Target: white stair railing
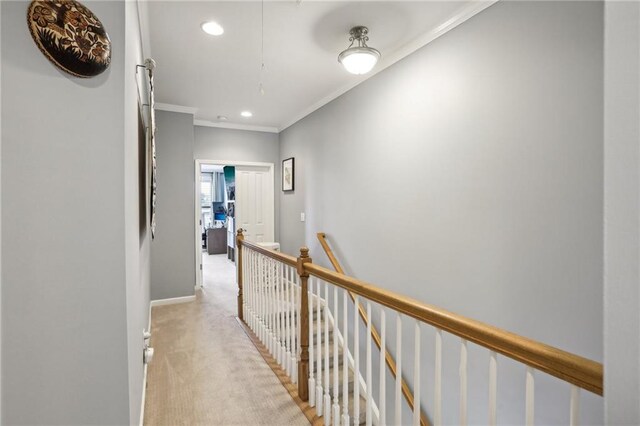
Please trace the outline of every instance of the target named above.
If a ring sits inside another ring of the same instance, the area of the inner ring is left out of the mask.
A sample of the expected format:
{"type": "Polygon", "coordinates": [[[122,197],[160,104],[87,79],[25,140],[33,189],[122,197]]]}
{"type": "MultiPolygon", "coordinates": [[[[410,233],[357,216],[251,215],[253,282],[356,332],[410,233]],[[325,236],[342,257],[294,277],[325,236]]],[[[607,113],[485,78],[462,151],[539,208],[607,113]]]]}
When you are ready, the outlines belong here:
{"type": "Polygon", "coordinates": [[[417,426],[422,422],[422,406],[421,343],[423,326],[432,327],[434,331],[433,421],[436,426],[442,424],[442,359],[443,333],[460,337],[458,380],[459,410],[457,423],[465,425],[469,422],[468,399],[469,342],[485,348],[489,353],[488,378],[488,417],[484,421],[492,426],[498,423],[497,399],[498,353],[523,365],[525,379],[524,416],[522,423],[533,426],[536,412],[534,378],[540,372],[552,375],[569,384],[570,402],[567,412],[571,426],[579,423],[580,388],[602,396],[602,364],[408,298],[313,264],[305,248],[298,258],[275,252],[244,241],[240,233],[238,240],[238,313],[297,386],[300,398],[313,406],[325,425],[386,425],[390,416],[386,406],[386,384],[385,355],[392,350],[397,358],[393,424],[403,424],[402,413],[405,408],[402,398],[403,351],[414,355],[410,359],[414,400],[410,424],[417,426]],[[375,367],[372,358],[372,323],[367,321],[365,334],[361,337],[358,316],[361,304],[365,307],[367,318],[380,318],[380,356],[375,367]],[[385,308],[396,312],[396,332],[395,347],[389,348],[386,336],[385,308]],[[403,342],[403,316],[411,317],[414,323],[414,338],[403,342]],[[373,391],[373,368],[379,371],[378,406],[373,391]],[[355,294],[355,309],[349,309],[347,293],[355,294]],[[361,369],[361,347],[364,347],[364,368],[361,369]],[[353,338],[347,340],[349,327],[353,330],[353,338]],[[340,297],[343,305],[340,317],[340,297]]]}

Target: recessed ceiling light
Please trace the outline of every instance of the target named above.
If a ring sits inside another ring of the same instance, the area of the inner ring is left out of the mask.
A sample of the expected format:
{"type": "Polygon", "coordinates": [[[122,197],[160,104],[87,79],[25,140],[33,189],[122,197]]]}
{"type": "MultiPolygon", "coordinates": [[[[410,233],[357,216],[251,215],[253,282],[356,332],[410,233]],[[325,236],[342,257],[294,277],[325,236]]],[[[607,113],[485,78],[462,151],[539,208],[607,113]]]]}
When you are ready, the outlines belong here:
{"type": "Polygon", "coordinates": [[[207,21],[209,22],[202,23],[201,26],[202,30],[208,34],[216,36],[222,35],[224,33],[224,29],[221,25],[214,21],[207,21]]]}
{"type": "Polygon", "coordinates": [[[252,117],[252,112],[248,111],[242,111],[241,114],[241,116],[247,118],[252,117]]]}

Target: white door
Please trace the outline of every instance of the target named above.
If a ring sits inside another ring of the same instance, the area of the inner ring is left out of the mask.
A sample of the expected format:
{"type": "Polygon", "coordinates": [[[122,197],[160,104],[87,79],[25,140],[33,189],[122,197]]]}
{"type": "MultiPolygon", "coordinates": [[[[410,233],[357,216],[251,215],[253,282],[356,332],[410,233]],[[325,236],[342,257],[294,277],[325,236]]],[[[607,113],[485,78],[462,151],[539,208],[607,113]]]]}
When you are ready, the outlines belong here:
{"type": "Polygon", "coordinates": [[[272,168],[268,167],[248,166],[236,166],[235,172],[236,182],[236,229],[242,228],[246,240],[253,242],[274,242],[274,184],[272,168]]]}

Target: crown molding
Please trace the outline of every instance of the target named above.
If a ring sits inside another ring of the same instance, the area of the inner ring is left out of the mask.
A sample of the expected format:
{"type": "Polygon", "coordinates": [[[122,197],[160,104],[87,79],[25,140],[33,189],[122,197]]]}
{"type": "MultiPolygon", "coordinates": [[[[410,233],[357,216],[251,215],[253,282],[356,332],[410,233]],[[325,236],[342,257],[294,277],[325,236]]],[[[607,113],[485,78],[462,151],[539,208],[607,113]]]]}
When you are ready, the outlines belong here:
{"type": "Polygon", "coordinates": [[[307,116],[355,87],[409,55],[436,39],[455,28],[466,21],[499,1],[500,0],[474,0],[457,11],[447,20],[441,25],[408,43],[392,54],[383,58],[380,65],[374,69],[374,71],[351,82],[311,105],[300,113],[296,115],[282,125],[279,130],[282,131],[286,129],[307,116]]]}
{"type": "Polygon", "coordinates": [[[215,122],[204,120],[198,120],[194,119],[194,126],[208,127],[221,128],[226,129],[241,130],[262,132],[273,133],[279,133],[279,129],[277,127],[261,126],[244,124],[215,122]]]}
{"type": "Polygon", "coordinates": [[[191,114],[196,114],[197,108],[178,105],[162,103],[154,103],[154,109],[157,110],[182,113],[191,114]]]}

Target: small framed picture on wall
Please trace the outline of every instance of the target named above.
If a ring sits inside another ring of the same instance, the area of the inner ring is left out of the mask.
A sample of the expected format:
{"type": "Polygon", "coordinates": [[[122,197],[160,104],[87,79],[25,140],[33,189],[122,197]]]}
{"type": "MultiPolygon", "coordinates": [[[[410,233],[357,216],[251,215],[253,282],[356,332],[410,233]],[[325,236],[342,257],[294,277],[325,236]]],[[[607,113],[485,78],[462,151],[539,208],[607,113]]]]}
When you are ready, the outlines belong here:
{"type": "Polygon", "coordinates": [[[293,191],[294,189],[295,177],[294,158],[292,157],[282,161],[282,191],[293,191]]]}

